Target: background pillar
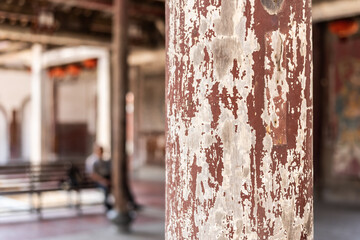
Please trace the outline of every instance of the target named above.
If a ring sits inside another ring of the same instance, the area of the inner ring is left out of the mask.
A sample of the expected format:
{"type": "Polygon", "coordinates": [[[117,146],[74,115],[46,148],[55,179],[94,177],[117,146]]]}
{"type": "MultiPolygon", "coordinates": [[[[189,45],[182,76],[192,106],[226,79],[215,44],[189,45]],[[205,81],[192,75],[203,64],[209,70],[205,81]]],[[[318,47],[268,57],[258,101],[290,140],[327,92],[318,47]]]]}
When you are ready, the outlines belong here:
{"type": "Polygon", "coordinates": [[[313,239],[312,150],[312,54],[311,29],[311,0],[292,1],[288,0],[188,1],[168,0],[167,6],[167,188],[166,239],[307,239],[313,239]]]}
{"type": "Polygon", "coordinates": [[[105,151],[109,153],[111,152],[111,112],[110,114],[111,109],[110,100],[111,96],[110,67],[110,59],[108,51],[104,50],[104,51],[98,59],[97,78],[97,115],[96,142],[104,147],[105,151]]]}
{"type": "Polygon", "coordinates": [[[43,116],[43,87],[44,85],[42,73],[42,57],[43,47],[39,44],[34,44],[32,48],[32,56],[31,79],[31,109],[32,107],[31,115],[31,131],[30,152],[30,161],[33,163],[38,163],[42,161],[43,154],[43,123],[44,125],[43,116]]]}

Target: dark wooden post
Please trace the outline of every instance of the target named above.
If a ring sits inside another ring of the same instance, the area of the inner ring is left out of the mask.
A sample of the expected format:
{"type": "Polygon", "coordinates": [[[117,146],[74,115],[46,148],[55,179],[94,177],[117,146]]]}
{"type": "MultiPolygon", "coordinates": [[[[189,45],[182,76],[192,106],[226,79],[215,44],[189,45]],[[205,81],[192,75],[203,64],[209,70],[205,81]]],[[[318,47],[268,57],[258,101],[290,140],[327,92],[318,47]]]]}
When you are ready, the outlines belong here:
{"type": "Polygon", "coordinates": [[[128,47],[127,42],[127,0],[114,0],[113,27],[113,36],[112,55],[113,59],[112,70],[113,74],[112,79],[112,152],[113,170],[112,174],[113,192],[115,199],[115,205],[118,215],[114,219],[115,222],[120,225],[126,225],[130,222],[130,218],[128,216],[127,197],[125,194],[124,188],[126,179],[126,153],[125,149],[126,129],[125,97],[127,88],[127,51],[128,47]]]}
{"type": "Polygon", "coordinates": [[[168,0],[167,5],[167,193],[166,239],[246,239],[250,240],[291,239],[313,239],[312,146],[312,67],[311,0],[236,0],[186,1],[168,0]]]}

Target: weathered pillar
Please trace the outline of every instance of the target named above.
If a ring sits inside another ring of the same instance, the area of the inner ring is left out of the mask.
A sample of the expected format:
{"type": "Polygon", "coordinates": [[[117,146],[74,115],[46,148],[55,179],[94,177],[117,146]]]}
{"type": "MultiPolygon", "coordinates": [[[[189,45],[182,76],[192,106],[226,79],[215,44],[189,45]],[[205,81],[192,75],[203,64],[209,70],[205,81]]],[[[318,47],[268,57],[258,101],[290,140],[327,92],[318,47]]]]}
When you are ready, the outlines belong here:
{"type": "Polygon", "coordinates": [[[291,239],[313,239],[312,168],[312,53],[311,30],[311,0],[236,0],[185,1],[169,0],[167,4],[167,188],[166,239],[246,239],[250,240],[291,239]]]}
{"type": "Polygon", "coordinates": [[[126,103],[125,99],[127,87],[127,10],[127,0],[115,0],[114,3],[113,28],[113,44],[112,48],[113,52],[113,62],[112,69],[113,73],[112,86],[112,148],[113,173],[112,171],[113,194],[115,198],[115,206],[118,214],[114,219],[114,221],[121,226],[125,226],[131,221],[128,217],[127,198],[124,186],[125,186],[126,176],[126,152],[125,148],[126,134],[126,103]]]}
{"type": "Polygon", "coordinates": [[[43,108],[43,97],[44,93],[43,89],[44,83],[42,68],[42,57],[43,47],[39,44],[34,44],[32,48],[32,56],[31,79],[31,125],[30,158],[31,163],[38,163],[42,161],[43,155],[43,131],[44,127],[43,108]]]}

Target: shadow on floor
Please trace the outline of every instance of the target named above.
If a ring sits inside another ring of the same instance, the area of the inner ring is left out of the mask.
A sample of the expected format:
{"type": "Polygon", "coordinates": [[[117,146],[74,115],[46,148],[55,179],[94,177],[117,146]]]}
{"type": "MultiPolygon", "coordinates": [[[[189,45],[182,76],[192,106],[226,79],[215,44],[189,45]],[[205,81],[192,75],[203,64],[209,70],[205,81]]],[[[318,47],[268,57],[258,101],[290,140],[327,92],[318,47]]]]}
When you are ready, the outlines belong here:
{"type": "Polygon", "coordinates": [[[360,206],[356,206],[333,204],[321,202],[316,202],[314,209],[314,224],[315,240],[360,240],[360,206]]]}

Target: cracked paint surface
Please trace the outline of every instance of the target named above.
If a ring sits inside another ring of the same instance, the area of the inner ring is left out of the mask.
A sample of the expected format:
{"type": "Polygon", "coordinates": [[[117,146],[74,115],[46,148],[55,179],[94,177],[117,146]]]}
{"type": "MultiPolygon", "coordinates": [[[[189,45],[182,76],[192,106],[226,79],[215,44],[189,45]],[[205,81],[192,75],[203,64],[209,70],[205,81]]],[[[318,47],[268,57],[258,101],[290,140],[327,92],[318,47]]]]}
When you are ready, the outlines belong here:
{"type": "Polygon", "coordinates": [[[311,0],[288,1],[284,0],[272,5],[265,0],[185,0],[168,0],[167,5],[167,149],[166,157],[167,167],[167,184],[166,239],[238,239],[251,240],[290,239],[313,239],[312,170],[312,54],[311,31],[311,0]]]}

